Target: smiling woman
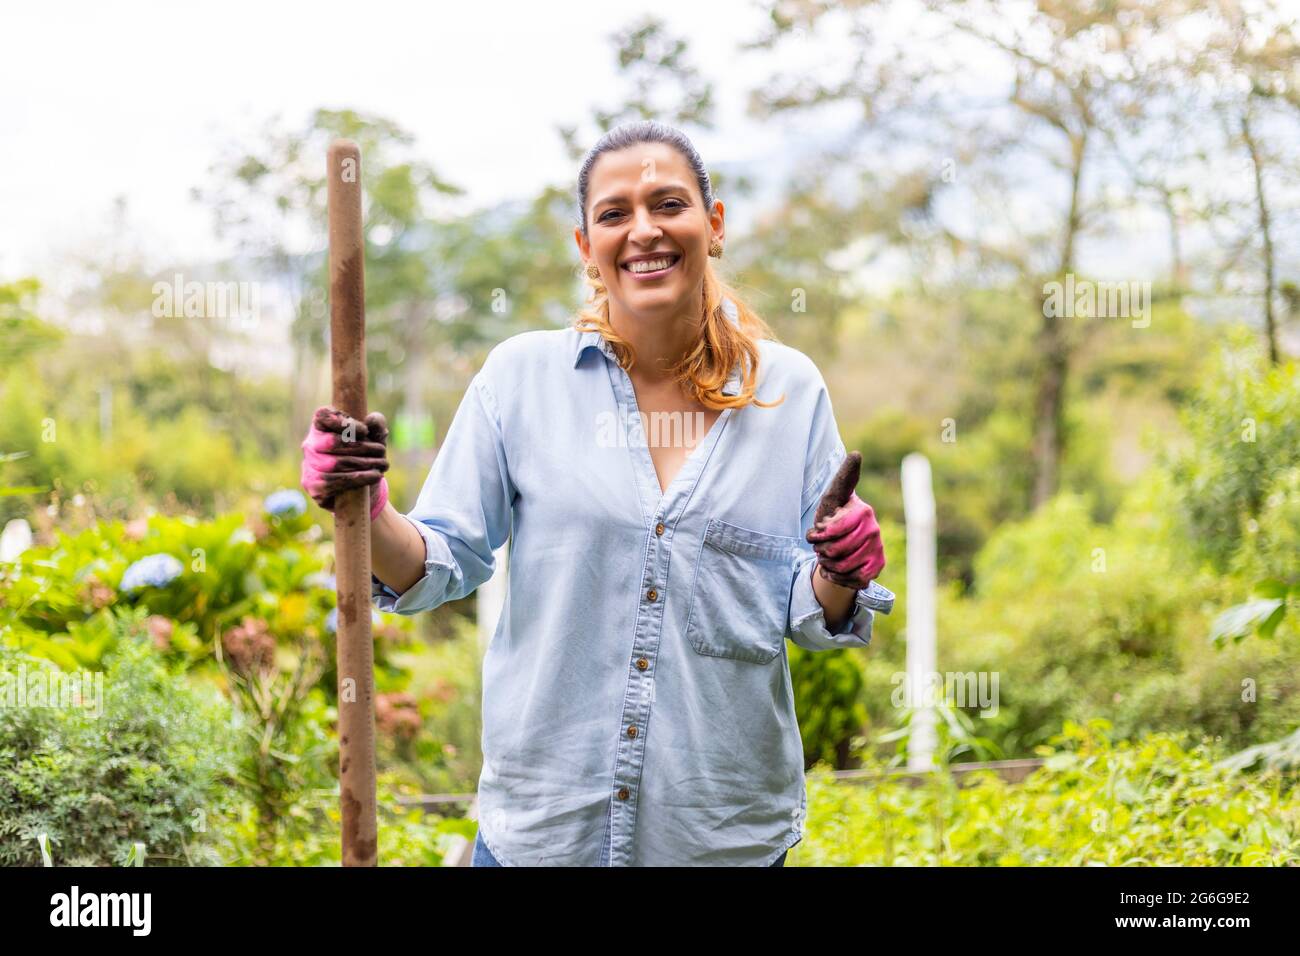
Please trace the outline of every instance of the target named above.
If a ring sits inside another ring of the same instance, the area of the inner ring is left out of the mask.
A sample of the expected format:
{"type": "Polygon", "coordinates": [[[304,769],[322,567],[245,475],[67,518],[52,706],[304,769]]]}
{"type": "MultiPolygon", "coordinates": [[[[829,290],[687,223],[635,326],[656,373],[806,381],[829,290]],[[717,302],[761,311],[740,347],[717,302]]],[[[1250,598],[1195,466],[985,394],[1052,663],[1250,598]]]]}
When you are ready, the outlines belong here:
{"type": "Polygon", "coordinates": [[[709,257],[721,258],[725,236],[725,205],[713,195],[711,181],[695,148],[679,130],[649,120],[612,129],[589,152],[578,175],[578,219],[574,234],[592,289],[591,302],[579,315],[574,328],[599,332],[635,380],[671,392],[679,388],[686,398],[708,410],[780,404],[756,400],[754,393],[759,361],[758,339],[776,339],[771,330],[708,265],[709,257]],[[722,391],[738,361],[742,366],[742,387],[735,396],[722,391]],[[728,322],[722,306],[729,299],[737,321],[728,322]],[[635,372],[638,356],[648,360],[635,372]]]}
{"type": "MultiPolygon", "coordinates": [[[[822,375],[806,355],[777,341],[764,322],[714,275],[710,259],[721,254],[725,221],[698,156],[678,130],[648,123],[616,128],[598,142],[581,167],[576,240],[593,282],[593,300],[569,328],[520,332],[495,346],[469,385],[413,509],[404,515],[377,493],[372,533],[373,599],[379,609],[409,615],[466,596],[494,575],[497,552],[510,540],[507,600],[482,663],[482,748],[477,865],[775,865],[802,838],[807,799],[786,640],[813,651],[868,646],[874,611],[889,612],[894,596],[873,581],[885,562],[872,509],[853,494],[861,457],[845,452],[822,375]]],[[[337,484],[379,484],[387,466],[384,421],[356,423],[358,441],[318,438],[322,456],[307,477],[323,503],[337,484]]]]}

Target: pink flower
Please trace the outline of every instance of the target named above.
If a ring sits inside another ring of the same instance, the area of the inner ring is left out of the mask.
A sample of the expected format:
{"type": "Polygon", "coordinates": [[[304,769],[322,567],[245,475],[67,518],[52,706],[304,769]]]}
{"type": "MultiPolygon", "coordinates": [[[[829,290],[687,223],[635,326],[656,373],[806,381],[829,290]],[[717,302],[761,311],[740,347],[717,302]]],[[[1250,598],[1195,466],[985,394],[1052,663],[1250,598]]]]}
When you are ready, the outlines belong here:
{"type": "Polygon", "coordinates": [[[170,649],[174,628],[173,622],[169,618],[159,615],[151,615],[147,620],[147,626],[155,647],[160,651],[165,651],[170,649]]]}

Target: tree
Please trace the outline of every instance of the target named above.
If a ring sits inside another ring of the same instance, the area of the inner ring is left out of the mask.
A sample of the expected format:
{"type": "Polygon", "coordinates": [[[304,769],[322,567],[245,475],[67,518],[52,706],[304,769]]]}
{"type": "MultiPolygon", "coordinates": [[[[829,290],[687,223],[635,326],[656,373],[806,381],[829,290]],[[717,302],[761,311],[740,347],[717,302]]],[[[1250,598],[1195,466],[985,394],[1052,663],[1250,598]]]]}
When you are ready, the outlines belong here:
{"type": "Polygon", "coordinates": [[[40,288],[39,282],[32,277],[5,284],[0,284],[0,365],[10,368],[34,354],[58,343],[63,337],[63,333],[38,318],[35,312],[35,300],[40,288]]]}
{"type": "Polygon", "coordinates": [[[1190,78],[1205,77],[1214,82],[1215,106],[1229,144],[1245,153],[1249,184],[1245,201],[1236,205],[1249,211],[1230,260],[1233,265],[1241,253],[1250,249],[1257,255],[1258,287],[1262,305],[1263,327],[1271,363],[1280,364],[1277,305],[1280,291],[1277,237],[1281,209],[1280,188],[1287,178],[1294,189],[1298,167],[1295,160],[1300,119],[1300,48],[1293,23],[1283,21],[1276,6],[1267,2],[1252,16],[1235,0],[1215,0],[1199,15],[1206,23],[1206,38],[1201,51],[1189,64],[1190,78]]]}
{"type": "Polygon", "coordinates": [[[341,137],[355,140],[361,148],[365,208],[368,365],[381,397],[403,366],[402,412],[416,421],[425,415],[423,359],[435,345],[434,301],[451,290],[446,276],[431,268],[432,220],[450,213],[439,201],[462,194],[416,154],[413,136],[388,119],[353,111],[317,110],[303,129],[289,132],[271,120],[254,150],[236,149],[213,166],[215,181],[208,189],[195,189],[194,196],[212,206],[219,234],[233,236],[240,253],[267,267],[290,288],[296,314],[290,337],[294,351],[293,400],[286,438],[296,442],[304,430],[317,389],[327,338],[326,281],[325,156],[329,141],[341,137]]]}
{"type": "MultiPolygon", "coordinates": [[[[638,120],[657,120],[683,128],[712,128],[714,102],[712,84],[704,79],[689,57],[689,41],[669,34],[664,20],[647,15],[610,35],[617,62],[631,89],[623,95],[621,105],[606,109],[597,106],[592,109],[592,121],[601,134],[623,123],[638,120]]],[[[572,161],[582,160],[588,148],[578,141],[577,125],[562,125],[556,128],[572,161]]]]}
{"type": "MultiPolygon", "coordinates": [[[[835,6],[778,0],[770,5],[770,28],[749,46],[756,49],[799,43],[826,21],[848,36],[857,55],[843,71],[818,63],[808,71],[774,78],[752,96],[756,115],[851,106],[860,116],[846,137],[881,184],[888,185],[888,172],[914,196],[910,228],[882,234],[909,247],[924,244],[948,254],[949,269],[977,269],[983,278],[1004,274],[1036,304],[1032,455],[1036,467],[1031,504],[1038,507],[1057,490],[1065,444],[1063,414],[1072,363],[1084,337],[1100,326],[1088,316],[1069,320],[1044,303],[1048,284],[1079,272],[1081,239],[1101,226],[1116,203],[1109,197],[1136,181],[1171,219],[1171,255],[1177,275],[1182,261],[1177,188],[1131,152],[1133,129],[1146,129],[1153,111],[1164,106],[1135,94],[1152,57],[1185,57],[1194,46],[1170,29],[1174,20],[1194,14],[1190,4],[1149,0],[1071,4],[1042,0],[1013,7],[990,0],[951,1],[857,0],[835,6]],[[1049,204],[1039,200],[1045,194],[1060,198],[1049,204]]],[[[880,229],[880,222],[864,218],[863,228],[880,229]]]]}

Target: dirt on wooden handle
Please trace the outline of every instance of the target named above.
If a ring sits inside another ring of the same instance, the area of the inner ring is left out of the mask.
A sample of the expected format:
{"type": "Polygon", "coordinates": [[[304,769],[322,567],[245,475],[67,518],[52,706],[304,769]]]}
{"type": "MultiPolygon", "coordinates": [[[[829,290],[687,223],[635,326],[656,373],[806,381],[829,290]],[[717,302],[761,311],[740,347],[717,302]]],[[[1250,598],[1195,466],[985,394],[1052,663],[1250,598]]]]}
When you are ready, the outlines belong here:
{"type": "Polygon", "coordinates": [[[838,470],[827,491],[823,496],[815,514],[814,524],[820,523],[849,501],[859,482],[862,458],[859,451],[851,451],[847,456],[838,470]]]}
{"type": "MultiPolygon", "coordinates": [[[[371,626],[370,486],[340,491],[335,501],[335,557],[338,598],[337,656],[342,862],[343,866],[376,866],[377,840],[373,649],[371,626]]],[[[358,145],[346,140],[335,140],[328,149],[327,181],[333,406],[359,422],[366,419],[366,388],[364,281],[364,237],[362,220],[361,161],[358,145]]]]}

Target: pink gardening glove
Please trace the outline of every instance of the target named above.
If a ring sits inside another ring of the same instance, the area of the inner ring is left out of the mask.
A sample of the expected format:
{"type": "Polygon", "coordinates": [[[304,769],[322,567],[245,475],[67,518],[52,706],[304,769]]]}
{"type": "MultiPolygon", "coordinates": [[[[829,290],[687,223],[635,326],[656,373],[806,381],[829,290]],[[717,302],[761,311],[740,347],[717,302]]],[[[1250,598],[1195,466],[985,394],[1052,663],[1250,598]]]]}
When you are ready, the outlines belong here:
{"type": "Polygon", "coordinates": [[[371,494],[371,521],[376,520],[388,501],[388,486],[383,474],[390,466],[386,458],[387,425],[385,417],[380,412],[371,412],[364,421],[355,421],[339,410],[328,406],[316,408],[311,428],[302,444],[301,484],[305,491],[324,509],[333,512],[337,493],[378,483],[378,489],[371,494]],[[350,424],[355,427],[351,435],[345,431],[350,424]]]}
{"type": "Polygon", "coordinates": [[[818,556],[818,572],[827,580],[844,587],[858,590],[867,588],[871,581],[881,573],[886,563],[880,529],[872,507],[857,497],[855,490],[860,475],[861,455],[855,451],[848,454],[818,506],[814,525],[806,535],[818,556]]]}

